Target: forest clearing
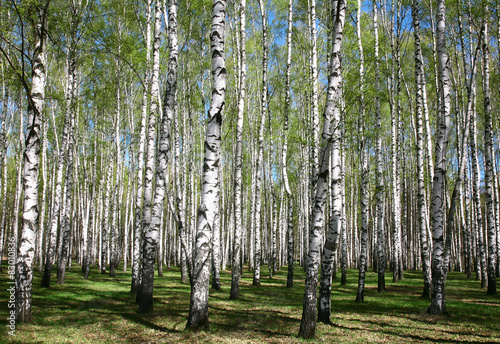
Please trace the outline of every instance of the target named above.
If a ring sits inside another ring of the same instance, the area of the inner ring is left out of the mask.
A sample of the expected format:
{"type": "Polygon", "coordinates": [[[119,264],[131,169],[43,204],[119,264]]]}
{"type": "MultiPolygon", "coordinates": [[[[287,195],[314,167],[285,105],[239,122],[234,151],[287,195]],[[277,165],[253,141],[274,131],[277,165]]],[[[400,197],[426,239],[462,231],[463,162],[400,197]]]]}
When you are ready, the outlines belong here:
{"type": "Polygon", "coordinates": [[[0,272],[6,339],[21,342],[148,342],[285,342],[306,340],[360,342],[500,342],[497,282],[500,272],[500,1],[470,0],[9,0],[0,2],[0,272]]]}
{"type": "MultiPolygon", "coordinates": [[[[433,316],[427,314],[428,300],[421,298],[421,271],[407,272],[404,280],[397,284],[388,283],[386,293],[376,293],[377,280],[376,273],[368,272],[365,303],[355,303],[357,285],[356,270],[348,270],[348,277],[346,286],[340,286],[340,278],[334,279],[332,289],[332,325],[318,324],[316,340],[302,340],[297,337],[297,328],[300,322],[305,275],[301,270],[296,273],[295,288],[286,288],[286,269],[280,270],[272,279],[264,278],[260,287],[252,286],[252,275],[245,266],[241,282],[241,298],[235,302],[228,299],[231,278],[230,271],[221,271],[222,291],[210,290],[210,328],[208,332],[192,333],[185,330],[189,307],[190,284],[181,284],[179,269],[165,270],[164,276],[155,280],[155,307],[152,313],[145,315],[138,314],[133,296],[129,292],[130,271],[119,274],[114,278],[94,272],[88,280],[83,280],[79,272],[80,266],[75,266],[67,275],[65,285],[47,289],[39,287],[37,282],[34,292],[34,323],[21,326],[16,337],[7,338],[4,334],[6,313],[5,290],[0,290],[1,342],[22,344],[39,343],[263,343],[474,343],[498,343],[500,339],[500,297],[489,298],[479,289],[477,281],[469,280],[462,273],[450,272],[447,285],[448,306],[453,316],[433,316]]],[[[1,274],[0,284],[4,286],[5,278],[1,274]]],[[[34,281],[40,282],[39,274],[34,281]]]]}

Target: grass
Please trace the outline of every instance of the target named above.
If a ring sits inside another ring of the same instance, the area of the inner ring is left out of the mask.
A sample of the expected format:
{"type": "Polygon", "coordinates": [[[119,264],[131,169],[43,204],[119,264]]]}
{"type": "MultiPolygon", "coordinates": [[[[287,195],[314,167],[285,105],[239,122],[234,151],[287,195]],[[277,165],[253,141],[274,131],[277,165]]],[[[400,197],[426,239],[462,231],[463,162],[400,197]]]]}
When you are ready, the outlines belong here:
{"type": "MultiPolygon", "coordinates": [[[[364,304],[356,303],[357,270],[348,270],[348,285],[340,286],[340,279],[334,281],[332,291],[332,325],[318,324],[315,340],[297,339],[301,316],[305,274],[300,267],[296,268],[294,288],[286,289],[286,266],[273,279],[263,278],[261,287],[252,287],[252,273],[245,269],[240,286],[240,300],[229,301],[231,272],[221,271],[222,291],[210,290],[210,331],[194,334],[184,331],[189,309],[190,286],[180,283],[179,269],[164,270],[164,277],[155,279],[154,311],[146,315],[138,315],[134,296],[130,295],[130,272],[124,273],[118,272],[115,278],[100,274],[94,268],[88,281],[82,279],[79,266],[73,264],[72,270],[67,272],[65,285],[54,284],[50,289],[40,288],[41,276],[36,272],[34,280],[32,318],[32,324],[17,325],[15,338],[7,335],[7,272],[0,273],[0,343],[227,343],[328,343],[332,342],[353,343],[500,343],[500,296],[486,296],[486,290],[479,290],[479,282],[467,280],[462,273],[450,272],[447,284],[447,306],[451,316],[430,316],[425,313],[430,301],[421,298],[421,272],[405,272],[405,279],[396,284],[390,283],[392,275],[387,274],[386,293],[376,293],[376,273],[368,272],[364,304]]],[[[267,274],[267,267],[263,267],[262,272],[267,274]]]]}

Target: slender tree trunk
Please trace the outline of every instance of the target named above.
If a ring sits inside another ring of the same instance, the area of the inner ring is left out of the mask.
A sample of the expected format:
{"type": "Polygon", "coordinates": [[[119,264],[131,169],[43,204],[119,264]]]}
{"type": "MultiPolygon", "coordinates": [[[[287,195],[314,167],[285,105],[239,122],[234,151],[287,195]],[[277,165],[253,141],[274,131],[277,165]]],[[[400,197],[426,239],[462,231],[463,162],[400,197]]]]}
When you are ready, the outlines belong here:
{"type": "Polygon", "coordinates": [[[356,28],[358,44],[358,48],[360,61],[359,71],[360,77],[359,85],[360,89],[360,135],[361,145],[360,143],[361,169],[360,200],[361,204],[361,227],[360,231],[361,243],[361,249],[359,257],[359,273],[357,294],[356,298],[356,302],[364,302],[365,276],[367,266],[368,236],[368,201],[369,195],[368,182],[369,176],[368,155],[365,134],[365,110],[364,87],[364,58],[361,33],[361,0],[358,0],[357,7],[357,13],[356,28]]]}
{"type": "Polygon", "coordinates": [[[487,285],[487,279],[486,260],[484,247],[483,228],[483,222],[480,195],[480,177],[477,146],[477,131],[476,113],[474,105],[475,99],[475,87],[473,82],[471,91],[473,99],[473,104],[470,121],[471,131],[471,141],[470,145],[472,170],[473,202],[473,207],[475,214],[475,219],[477,251],[477,274],[481,280],[481,288],[485,288],[487,285]]]}
{"type": "Polygon", "coordinates": [[[112,170],[113,170],[112,166],[107,166],[107,173],[105,189],[103,213],[103,219],[101,227],[101,274],[106,274],[106,267],[108,259],[108,253],[109,231],[109,213],[111,198],[111,192],[112,170]]]}
{"type": "MultiPolygon", "coordinates": [[[[169,4],[169,23],[168,32],[170,53],[168,74],[165,94],[163,116],[160,129],[159,145],[156,164],[156,183],[151,221],[145,232],[143,251],[143,271],[142,286],[140,294],[139,313],[147,313],[153,309],[153,294],[154,266],[158,242],[160,235],[161,223],[165,193],[168,156],[170,149],[170,142],[171,122],[175,115],[176,107],[177,73],[177,0],[171,0],[169,4]]],[[[150,111],[150,124],[153,116],[157,116],[159,109],[158,99],[159,93],[159,57],[161,25],[161,3],[157,0],[155,7],[154,42],[153,47],[153,68],[151,90],[152,101],[150,111]]],[[[160,259],[157,264],[162,264],[160,259]]]]}
{"type": "MultiPolygon", "coordinates": [[[[161,22],[161,6],[158,0],[155,5],[154,35],[153,42],[153,57],[151,87],[151,101],[149,113],[147,136],[147,143],[144,188],[142,227],[142,234],[143,240],[142,245],[141,266],[139,272],[139,289],[137,295],[136,301],[139,305],[139,313],[144,313],[149,311],[152,307],[152,288],[154,272],[154,264],[158,232],[157,228],[161,214],[162,206],[158,211],[155,226],[155,230],[151,230],[153,193],[153,180],[155,169],[156,153],[156,123],[159,111],[159,76],[160,46],[161,22]]],[[[166,150],[164,141],[160,144],[159,149],[166,150]]]]}
{"type": "MultiPolygon", "coordinates": [[[[120,117],[121,113],[120,90],[120,83],[117,82],[116,98],[115,125],[115,141],[116,145],[115,164],[116,173],[115,174],[113,211],[110,237],[111,235],[110,248],[110,276],[115,278],[115,268],[117,268],[119,260],[118,255],[119,250],[118,247],[118,240],[120,229],[120,214],[121,206],[120,208],[121,198],[120,188],[121,178],[121,160],[120,137],[120,117]]],[[[116,60],[116,67],[119,75],[119,64],[116,60]]],[[[119,36],[121,36],[121,31],[119,26],[119,36]]],[[[118,51],[120,54],[120,45],[118,51]]],[[[118,81],[120,77],[118,74],[118,81]]]]}
{"type": "MultiPolygon", "coordinates": [[[[235,226],[234,227],[234,246],[232,264],[232,277],[230,299],[235,300],[239,299],[239,282],[241,277],[240,273],[241,269],[240,262],[242,247],[241,249],[242,223],[242,183],[243,145],[243,130],[246,84],[246,30],[245,32],[246,20],[245,14],[246,6],[246,0],[241,0],[240,5],[240,52],[240,57],[238,106],[236,130],[236,149],[235,160],[234,183],[235,226]]],[[[258,1],[261,7],[261,14],[263,5],[262,1],[258,1]]]]}
{"type": "MultiPolygon", "coordinates": [[[[486,20],[483,25],[482,29],[483,33],[482,37],[483,65],[483,92],[484,114],[484,154],[485,176],[485,185],[486,193],[485,197],[486,211],[486,230],[488,238],[488,264],[487,268],[488,276],[488,280],[487,295],[496,295],[496,266],[497,260],[496,256],[497,252],[496,246],[497,242],[497,230],[495,224],[495,206],[494,183],[494,171],[493,164],[496,163],[493,159],[493,151],[494,147],[493,138],[493,126],[491,112],[492,112],[491,105],[490,79],[489,64],[489,46],[488,21],[486,20]]],[[[489,18],[489,10],[486,4],[485,14],[485,18],[489,18]]]]}
{"type": "Polygon", "coordinates": [[[318,99],[318,73],[317,50],[317,34],[316,23],[317,19],[316,14],[316,0],[308,0],[309,6],[308,10],[311,47],[310,58],[311,79],[312,89],[311,95],[312,107],[312,133],[313,137],[312,158],[312,173],[310,195],[311,201],[314,201],[315,191],[317,179],[317,174],[319,173],[320,155],[319,137],[320,131],[320,123],[318,99]]]}
{"type": "Polygon", "coordinates": [[[451,95],[450,68],[446,45],[445,34],[445,4],[444,0],[438,0],[436,17],[437,25],[437,51],[439,72],[438,74],[440,90],[439,91],[440,105],[436,131],[434,177],[432,193],[431,217],[433,246],[431,270],[432,272],[432,287],[431,304],[428,309],[429,314],[448,314],[445,302],[445,288],[446,270],[443,253],[444,249],[443,240],[445,225],[444,200],[445,192],[446,154],[448,141],[451,103],[451,95]]]}
{"type": "MultiPolygon", "coordinates": [[[[131,199],[133,185],[132,184],[132,178],[128,178],[127,194],[126,201],[125,205],[126,209],[124,225],[123,242],[122,254],[123,260],[123,268],[122,272],[126,274],[128,261],[129,233],[129,205],[131,205],[130,199],[131,199]]],[[[133,161],[131,164],[129,159],[130,166],[133,166],[133,161]]],[[[133,153],[129,153],[131,157],[133,153]]]]}
{"type": "Polygon", "coordinates": [[[147,0],[146,25],[146,33],[145,37],[146,43],[146,62],[147,66],[143,83],[142,111],[138,158],[137,163],[138,167],[137,172],[137,187],[135,205],[135,223],[134,232],[132,270],[131,293],[135,293],[139,292],[140,280],[139,272],[140,274],[141,241],[143,192],[144,164],[144,156],[146,136],[147,118],[148,91],[150,80],[149,69],[151,50],[151,6],[152,0],[147,0]]]}
{"type": "Polygon", "coordinates": [[[376,139],[376,186],[377,240],[377,256],[378,286],[378,292],[385,292],[385,269],[386,261],[385,244],[384,221],[384,191],[383,168],[381,124],[382,125],[381,115],[380,92],[379,48],[378,23],[378,11],[376,1],[374,1],[373,6],[374,16],[373,20],[374,24],[375,46],[375,101],[376,123],[377,134],[376,139]]]}
{"type": "Polygon", "coordinates": [[[64,196],[62,200],[61,225],[59,236],[59,241],[60,245],[57,266],[57,284],[64,284],[65,272],[68,262],[69,244],[70,246],[70,228],[71,224],[70,220],[72,209],[71,201],[73,193],[73,171],[74,167],[73,156],[75,121],[76,111],[75,113],[76,81],[76,53],[75,48],[76,43],[74,39],[73,29],[72,27],[68,56],[68,60],[66,100],[66,108],[67,116],[70,120],[70,127],[68,132],[67,147],[67,162],[65,179],[66,179],[64,196]]]}
{"type": "MultiPolygon", "coordinates": [[[[343,34],[343,28],[345,20],[346,5],[343,0],[332,1],[332,8],[335,12],[332,45],[330,69],[327,92],[327,100],[323,116],[324,122],[322,138],[321,163],[316,185],[316,193],[312,215],[311,225],[309,239],[310,237],[302,318],[298,337],[309,338],[314,337],[316,328],[318,271],[320,260],[320,251],[322,247],[322,237],[321,233],[325,221],[324,214],[327,197],[330,155],[332,150],[334,160],[332,173],[334,200],[333,213],[329,225],[329,229],[323,249],[322,276],[323,291],[322,296],[327,296],[324,291],[328,289],[328,283],[331,279],[331,268],[333,253],[336,247],[342,209],[341,190],[340,133],[340,114],[339,101],[341,94],[341,69],[340,58],[343,34]],[[330,277],[325,269],[330,271],[330,277]]],[[[328,322],[330,308],[327,299],[322,297],[320,303],[320,308],[327,311],[319,313],[319,321],[328,322]]]]}
{"type": "Polygon", "coordinates": [[[56,253],[56,245],[59,220],[61,204],[63,200],[62,197],[62,187],[64,167],[66,160],[66,153],[68,145],[69,133],[71,125],[71,119],[68,111],[66,114],[61,146],[57,160],[57,170],[55,178],[55,186],[53,190],[54,194],[52,204],[50,224],[50,231],[47,239],[48,245],[48,249],[46,253],[44,272],[41,285],[43,287],[50,287],[50,281],[53,262],[54,262],[56,253]]]}
{"type": "Polygon", "coordinates": [[[260,9],[262,21],[262,45],[263,49],[262,66],[262,84],[260,118],[258,144],[258,152],[256,166],[256,171],[257,177],[255,185],[255,195],[256,199],[254,220],[255,232],[254,267],[253,282],[253,286],[260,286],[261,252],[261,218],[262,198],[261,191],[263,168],[264,144],[264,127],[268,110],[267,106],[268,102],[267,60],[267,19],[265,13],[263,0],[259,0],[260,9]]]}
{"type": "Polygon", "coordinates": [[[213,4],[211,33],[212,79],[213,83],[211,104],[207,116],[207,121],[202,181],[201,204],[198,213],[198,219],[191,291],[190,308],[187,327],[190,331],[209,330],[208,306],[210,261],[210,251],[214,224],[217,220],[220,195],[218,168],[220,163],[221,125],[225,102],[226,80],[226,72],[224,52],[226,0],[214,0],[213,4]]]}
{"type": "Polygon", "coordinates": [[[284,116],[283,139],[282,163],[283,173],[282,171],[288,205],[288,214],[284,215],[287,217],[287,232],[288,240],[287,255],[288,253],[287,262],[288,266],[287,279],[287,288],[293,287],[294,261],[294,245],[293,222],[293,198],[291,189],[289,183],[287,169],[288,135],[288,125],[290,110],[290,88],[291,82],[290,78],[291,72],[292,42],[293,16],[293,0],[289,0],[288,13],[287,44],[287,54],[285,90],[285,103],[284,116]]]}
{"type": "Polygon", "coordinates": [[[422,265],[424,284],[422,297],[429,298],[431,290],[431,274],[429,262],[428,232],[426,216],[426,209],[427,207],[424,178],[425,169],[424,162],[424,145],[423,128],[424,96],[425,83],[423,77],[424,75],[423,60],[420,42],[419,21],[418,0],[413,0],[412,7],[412,14],[414,31],[415,57],[415,76],[416,98],[416,121],[417,141],[416,148],[417,152],[418,194],[418,225],[420,236],[420,245],[422,265]]]}
{"type": "Polygon", "coordinates": [[[93,154],[92,175],[92,184],[90,188],[91,192],[89,196],[89,217],[88,228],[89,226],[87,241],[87,247],[86,254],[83,261],[82,268],[84,275],[84,279],[88,280],[90,272],[90,267],[94,242],[93,228],[96,222],[95,219],[96,218],[95,209],[96,189],[97,175],[96,171],[97,167],[97,129],[94,132],[93,154]]]}
{"type": "MultiPolygon", "coordinates": [[[[60,244],[61,246],[57,264],[57,284],[64,284],[65,274],[66,268],[68,264],[68,258],[71,259],[70,240],[70,233],[72,205],[73,181],[73,148],[74,114],[70,113],[71,121],[71,127],[69,133],[68,144],[67,169],[66,173],[65,196],[63,199],[62,215],[60,236],[60,244]]],[[[68,109],[68,111],[72,112],[73,111],[68,109]]]]}

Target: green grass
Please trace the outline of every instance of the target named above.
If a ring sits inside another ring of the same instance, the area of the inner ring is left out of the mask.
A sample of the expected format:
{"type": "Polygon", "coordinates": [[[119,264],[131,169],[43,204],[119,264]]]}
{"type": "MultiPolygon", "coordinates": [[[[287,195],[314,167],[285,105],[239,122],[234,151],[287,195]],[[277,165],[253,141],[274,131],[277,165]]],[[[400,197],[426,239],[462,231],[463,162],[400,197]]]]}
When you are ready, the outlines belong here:
{"type": "MultiPolygon", "coordinates": [[[[154,311],[146,315],[138,315],[134,296],[130,296],[130,272],[123,274],[119,271],[116,278],[99,274],[94,268],[88,281],[82,279],[79,266],[74,264],[72,270],[67,272],[65,285],[54,284],[50,289],[39,288],[41,276],[36,272],[34,280],[32,318],[34,323],[16,326],[16,337],[7,336],[7,274],[0,274],[0,342],[13,343],[265,343],[314,343],[318,342],[369,343],[500,343],[500,296],[488,297],[485,290],[479,290],[479,282],[468,280],[460,273],[450,272],[447,284],[447,306],[451,316],[447,317],[426,315],[426,309],[431,301],[421,298],[421,272],[405,272],[405,279],[392,285],[390,273],[386,277],[387,293],[379,294],[376,289],[376,274],[368,272],[367,285],[364,304],[356,303],[357,271],[348,270],[348,285],[340,287],[340,279],[334,280],[332,294],[332,325],[318,324],[315,340],[304,340],[297,338],[301,318],[304,278],[303,268],[297,267],[293,289],[286,289],[286,266],[272,279],[262,278],[262,287],[252,287],[252,275],[246,268],[240,286],[240,300],[229,301],[231,272],[221,271],[222,291],[210,291],[210,332],[193,334],[184,331],[189,309],[190,286],[180,283],[179,269],[165,270],[164,277],[155,279],[154,300],[154,311]]],[[[267,267],[262,268],[263,275],[267,273],[267,267]]]]}

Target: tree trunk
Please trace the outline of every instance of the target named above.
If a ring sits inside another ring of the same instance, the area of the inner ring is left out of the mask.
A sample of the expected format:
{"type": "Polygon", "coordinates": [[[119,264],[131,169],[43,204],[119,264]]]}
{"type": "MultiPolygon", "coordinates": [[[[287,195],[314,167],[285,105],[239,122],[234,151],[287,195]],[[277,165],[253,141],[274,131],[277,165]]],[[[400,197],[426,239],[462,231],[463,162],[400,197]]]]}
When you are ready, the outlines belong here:
{"type": "Polygon", "coordinates": [[[357,294],[356,298],[356,302],[364,302],[365,277],[367,262],[368,240],[368,200],[369,196],[368,181],[369,177],[368,154],[368,149],[366,144],[365,131],[365,110],[364,87],[364,58],[361,34],[361,0],[358,0],[357,7],[357,14],[356,27],[360,64],[359,69],[360,79],[359,83],[360,91],[360,135],[361,145],[360,143],[361,169],[360,199],[361,205],[361,227],[360,231],[361,243],[361,249],[359,257],[359,273],[357,294]]]}
{"type": "MultiPolygon", "coordinates": [[[[57,264],[57,284],[64,284],[65,273],[68,262],[68,254],[71,259],[70,240],[70,229],[71,223],[70,221],[72,209],[73,177],[73,160],[74,120],[74,115],[71,108],[67,110],[70,112],[71,123],[71,127],[69,131],[68,146],[66,181],[65,188],[66,188],[65,195],[63,198],[62,216],[60,236],[60,244],[61,246],[57,264]]],[[[71,107],[73,102],[71,101],[71,107]]]]}
{"type": "Polygon", "coordinates": [[[137,293],[139,290],[140,282],[140,278],[139,274],[140,270],[141,245],[142,214],[143,193],[144,163],[144,156],[146,135],[147,117],[148,90],[150,81],[149,70],[151,50],[151,6],[152,0],[147,0],[146,13],[146,33],[145,37],[146,45],[146,70],[143,83],[143,88],[141,124],[139,143],[137,179],[137,187],[135,205],[135,222],[133,246],[132,272],[131,293],[137,293]]]}
{"type": "MultiPolygon", "coordinates": [[[[169,74],[167,78],[163,117],[160,128],[160,134],[156,162],[156,170],[153,170],[155,155],[155,134],[156,120],[160,111],[159,104],[160,37],[161,31],[161,2],[157,0],[155,6],[152,77],[151,84],[151,103],[149,113],[148,145],[147,156],[143,224],[144,239],[142,257],[142,281],[139,293],[139,308],[138,313],[143,314],[149,312],[153,309],[153,295],[154,267],[165,194],[165,177],[167,166],[170,141],[170,124],[174,114],[175,106],[177,54],[171,54],[169,61],[169,74]],[[153,189],[153,175],[156,171],[156,185],[154,192],[153,204],[150,203],[153,189]]],[[[169,7],[169,32],[172,21],[176,22],[176,4],[173,0],[169,7]]],[[[176,24],[173,29],[176,30],[176,24]]]]}
{"type": "Polygon", "coordinates": [[[255,185],[255,203],[254,227],[255,234],[254,263],[253,286],[260,286],[261,252],[261,217],[262,201],[261,188],[263,175],[264,137],[264,127],[268,110],[267,106],[268,100],[267,62],[267,19],[264,10],[263,0],[259,0],[260,9],[262,21],[262,45],[263,49],[262,66],[262,83],[260,117],[258,144],[258,152],[256,166],[256,171],[257,177],[255,185]]]}
{"type": "Polygon", "coordinates": [[[293,11],[293,0],[289,0],[288,15],[287,42],[287,53],[285,91],[285,104],[284,115],[283,138],[282,165],[283,171],[282,173],[285,187],[288,210],[288,214],[285,215],[287,219],[287,232],[288,240],[287,255],[288,253],[287,262],[288,266],[287,279],[287,288],[293,287],[294,261],[294,245],[293,222],[293,198],[291,189],[289,183],[287,169],[288,135],[288,125],[290,110],[290,84],[292,48],[293,11]]]}
{"type": "MultiPolygon", "coordinates": [[[[241,277],[240,273],[241,269],[240,262],[242,247],[241,249],[242,223],[242,183],[243,145],[243,130],[246,84],[246,50],[245,46],[246,40],[246,19],[245,15],[246,5],[246,0],[241,0],[240,5],[240,42],[239,84],[238,105],[236,131],[236,143],[234,179],[234,207],[235,217],[233,254],[232,265],[232,277],[230,299],[235,300],[239,299],[239,282],[241,277]]],[[[261,14],[263,5],[262,1],[258,1],[261,7],[261,14]]]]}
{"type": "Polygon", "coordinates": [[[386,259],[385,244],[384,221],[384,191],[383,168],[382,145],[382,139],[381,130],[382,122],[381,115],[380,92],[379,48],[378,23],[378,13],[376,1],[375,0],[373,5],[374,17],[373,19],[374,23],[375,47],[375,86],[376,90],[375,101],[376,123],[377,134],[376,139],[376,186],[377,240],[377,265],[376,263],[378,274],[378,292],[385,292],[385,271],[386,259]]]}
{"type": "Polygon", "coordinates": [[[446,153],[448,141],[451,103],[451,97],[450,66],[446,49],[445,30],[445,4],[444,0],[439,0],[436,16],[437,26],[437,50],[439,73],[438,72],[440,106],[437,118],[437,125],[435,147],[435,155],[434,176],[432,194],[431,216],[433,247],[431,268],[432,274],[432,287],[431,304],[428,309],[429,314],[448,314],[445,302],[445,282],[446,276],[443,253],[444,249],[443,240],[445,223],[444,208],[445,185],[446,163],[446,153]]]}
{"type": "MultiPolygon", "coordinates": [[[[332,1],[332,8],[335,12],[334,23],[330,69],[327,92],[327,100],[323,116],[324,122],[322,138],[321,163],[316,185],[316,193],[312,215],[309,239],[309,248],[302,318],[298,337],[307,338],[314,337],[316,328],[318,271],[320,260],[320,252],[322,244],[322,232],[325,220],[324,215],[327,196],[330,154],[333,148],[334,160],[333,169],[334,193],[338,197],[335,202],[326,242],[323,248],[324,265],[322,263],[322,280],[327,281],[332,278],[323,269],[331,265],[331,257],[336,247],[341,214],[341,206],[340,187],[341,183],[340,142],[340,110],[338,102],[341,95],[341,70],[340,59],[346,8],[344,0],[332,1]]],[[[329,321],[329,314],[327,319],[320,314],[320,321],[329,321]]],[[[326,282],[323,289],[328,288],[326,282]]]]}
{"type": "MultiPolygon", "coordinates": [[[[488,278],[487,295],[496,295],[496,265],[497,261],[496,257],[497,231],[495,224],[495,207],[494,182],[494,177],[493,164],[496,163],[493,159],[493,151],[494,147],[493,138],[493,126],[491,114],[491,100],[490,83],[489,60],[489,46],[488,21],[485,21],[482,28],[483,34],[482,40],[483,62],[483,92],[484,114],[484,154],[485,176],[485,187],[486,191],[485,195],[486,213],[486,228],[488,239],[488,267],[487,265],[488,278]]],[[[489,10],[486,4],[485,14],[485,18],[489,18],[489,10]]]]}
{"type": "Polygon", "coordinates": [[[32,63],[32,74],[31,89],[26,88],[28,99],[28,125],[25,143],[23,175],[24,187],[23,224],[16,261],[15,286],[16,296],[15,301],[16,321],[22,323],[29,323],[31,319],[32,288],[33,272],[34,247],[38,225],[38,186],[41,116],[44,102],[46,78],[46,52],[47,30],[46,26],[47,12],[50,0],[44,6],[38,9],[37,20],[34,24],[35,42],[32,63]]]}
{"type": "Polygon", "coordinates": [[[198,212],[198,218],[192,282],[191,287],[190,309],[188,318],[187,329],[194,332],[209,329],[208,305],[210,263],[210,251],[214,224],[217,220],[220,195],[218,168],[220,163],[221,125],[225,102],[226,80],[226,71],[224,53],[225,18],[226,0],[213,0],[212,27],[210,36],[211,44],[212,68],[212,79],[213,83],[211,104],[207,116],[207,120],[202,181],[201,203],[198,212]]]}
{"type": "Polygon", "coordinates": [[[416,121],[417,141],[416,145],[418,182],[418,225],[420,236],[420,244],[422,265],[424,284],[422,297],[429,298],[431,290],[431,274],[429,262],[428,230],[427,226],[426,211],[427,206],[425,189],[424,176],[425,171],[424,160],[423,116],[424,106],[424,88],[425,90],[424,75],[423,60],[420,42],[419,21],[418,0],[413,0],[412,7],[412,14],[414,31],[415,57],[415,76],[416,98],[416,121]]]}
{"type": "MultiPolygon", "coordinates": [[[[145,173],[142,224],[142,234],[143,240],[142,245],[141,266],[139,272],[139,286],[136,301],[139,305],[139,313],[143,313],[149,311],[152,307],[152,288],[154,271],[155,249],[157,242],[158,230],[151,230],[153,191],[153,179],[155,170],[156,150],[156,122],[158,117],[159,107],[159,70],[161,21],[161,6],[158,0],[155,6],[154,34],[153,41],[153,57],[151,87],[151,102],[149,111],[145,173]],[[146,280],[143,279],[146,274],[146,280]],[[143,297],[143,290],[145,294],[143,297]]],[[[158,214],[157,222],[161,216],[161,207],[158,214]]],[[[160,145],[158,149],[163,149],[167,148],[160,145]]]]}

